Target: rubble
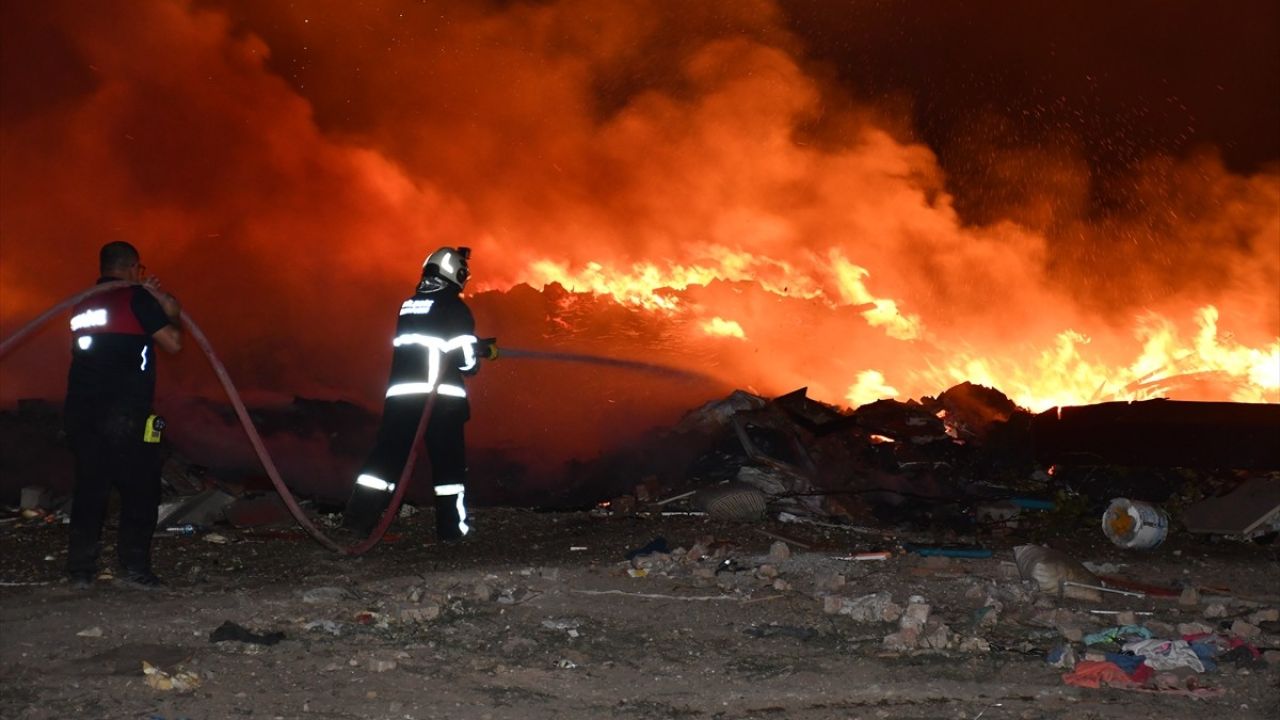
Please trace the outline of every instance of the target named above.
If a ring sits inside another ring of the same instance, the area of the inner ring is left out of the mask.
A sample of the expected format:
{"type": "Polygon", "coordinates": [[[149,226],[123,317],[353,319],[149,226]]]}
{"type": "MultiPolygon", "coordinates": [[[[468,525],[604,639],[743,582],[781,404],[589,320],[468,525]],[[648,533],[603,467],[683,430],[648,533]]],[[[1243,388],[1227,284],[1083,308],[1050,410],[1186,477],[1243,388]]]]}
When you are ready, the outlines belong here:
{"type": "MultiPolygon", "coordinates": [[[[968,384],[920,401],[882,401],[851,412],[816,403],[800,391],[770,399],[741,391],[685,417],[670,453],[636,461],[634,487],[590,512],[552,513],[478,508],[476,539],[448,547],[430,542],[430,506],[396,520],[403,539],[358,560],[329,558],[306,542],[283,542],[248,525],[282,520],[269,497],[217,482],[169,500],[205,516],[178,515],[206,541],[160,534],[156,551],[182,591],[174,597],[143,600],[174,647],[190,643],[191,629],[167,624],[177,606],[199,608],[201,635],[234,606],[245,624],[289,631],[279,647],[255,648],[265,655],[316,655],[308,670],[328,683],[350,678],[381,698],[393,697],[404,676],[432,676],[443,668],[505,703],[540,697],[550,672],[577,670],[576,680],[626,675],[627,706],[591,706],[601,717],[644,705],[633,696],[669,697],[647,677],[678,687],[684,672],[696,686],[733,673],[795,693],[803,662],[827,675],[856,666],[861,681],[895,689],[935,682],[939,663],[992,697],[1023,702],[1023,716],[1035,716],[1041,701],[1063,716],[1092,703],[1125,702],[1063,685],[1105,686],[1207,699],[1273,682],[1280,638],[1280,604],[1265,583],[1242,572],[1252,552],[1262,573],[1275,549],[1253,540],[1190,538],[1177,519],[1201,497],[1193,481],[1212,476],[1214,492],[1269,474],[1185,472],[1186,486],[1158,500],[1172,521],[1164,545],[1139,553],[1111,544],[1097,520],[1119,490],[1096,491],[1068,466],[1043,467],[1031,453],[1032,417],[992,390],[968,384]],[[1231,560],[1236,576],[1218,577],[1217,561],[1231,560]],[[1018,670],[992,679],[990,664],[1018,670]]],[[[15,553],[35,568],[1,577],[6,593],[58,598],[59,607],[91,606],[58,584],[59,545],[15,553]]],[[[28,516],[6,511],[3,540],[15,545],[64,533],[60,509],[42,508],[28,516]]],[[[201,672],[237,673],[236,663],[260,663],[241,640],[200,656],[201,672]]],[[[62,634],[82,646],[102,646],[127,633],[87,615],[62,634]]],[[[684,707],[656,705],[639,713],[675,717],[684,707]]],[[[31,621],[14,604],[4,619],[17,625],[31,621]]],[[[828,710],[780,704],[799,718],[828,710]]],[[[263,715],[291,717],[299,705],[263,710],[263,715]]],[[[729,712],[691,702],[689,714],[729,712]]],[[[1104,468],[1090,482],[1107,487],[1112,469],[1104,468]]],[[[847,708],[864,705],[868,696],[848,697],[847,708]]],[[[27,662],[10,651],[11,666],[27,662]]]]}

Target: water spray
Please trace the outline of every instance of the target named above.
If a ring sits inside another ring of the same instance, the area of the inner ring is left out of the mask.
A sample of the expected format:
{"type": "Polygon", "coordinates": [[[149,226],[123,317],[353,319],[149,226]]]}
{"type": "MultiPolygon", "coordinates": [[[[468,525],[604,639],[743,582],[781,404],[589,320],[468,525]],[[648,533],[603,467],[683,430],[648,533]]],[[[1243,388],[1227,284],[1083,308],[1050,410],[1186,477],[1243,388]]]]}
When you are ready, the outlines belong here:
{"type": "Polygon", "coordinates": [[[649,373],[673,379],[704,381],[713,381],[712,377],[704,373],[653,363],[600,356],[556,351],[543,351],[501,347],[499,351],[499,358],[525,359],[590,364],[649,373]]]}

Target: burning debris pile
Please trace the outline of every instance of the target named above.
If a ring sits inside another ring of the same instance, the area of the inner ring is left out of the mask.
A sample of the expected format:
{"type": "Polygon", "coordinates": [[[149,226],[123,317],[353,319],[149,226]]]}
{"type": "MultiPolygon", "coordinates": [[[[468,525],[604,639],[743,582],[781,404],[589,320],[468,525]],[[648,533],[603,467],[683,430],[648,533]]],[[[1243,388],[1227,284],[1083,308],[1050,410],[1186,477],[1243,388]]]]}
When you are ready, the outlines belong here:
{"type": "Polygon", "coordinates": [[[728,519],[760,519],[767,507],[793,517],[857,524],[942,529],[955,536],[1017,523],[1015,517],[1027,510],[1055,510],[1075,521],[1086,511],[1101,511],[1112,498],[1125,494],[1155,502],[1171,501],[1181,510],[1192,502],[1238,488],[1241,497],[1209,500],[1187,508],[1192,530],[1248,534],[1268,529],[1280,514],[1280,484],[1265,471],[1280,469],[1280,455],[1266,439],[1280,432],[1280,406],[1219,403],[1114,403],[1031,414],[994,389],[964,382],[936,396],[907,401],[882,400],[848,411],[807,398],[805,387],[770,400],[741,390],[689,413],[673,428],[650,435],[634,449],[579,468],[580,486],[612,486],[618,495],[604,506],[621,512],[652,502],[663,508],[687,499],[699,510],[728,519]],[[1224,512],[1249,515],[1222,524],[1224,512]]]}
{"type": "Polygon", "coordinates": [[[848,412],[808,398],[805,387],[770,400],[741,390],[689,413],[673,428],[650,437],[634,452],[605,460],[587,474],[635,474],[637,500],[654,500],[661,494],[697,492],[696,501],[703,505],[711,487],[719,496],[736,487],[744,498],[754,489],[783,511],[799,515],[894,522],[908,514],[918,516],[921,505],[945,514],[948,506],[977,498],[995,501],[1012,492],[1042,489],[1048,477],[1036,473],[1030,438],[1031,415],[997,391],[965,382],[933,398],[903,402],[885,399],[848,412]]]}
{"type": "MultiPolygon", "coordinates": [[[[534,506],[548,509],[597,506],[610,513],[694,511],[725,520],[756,521],[769,516],[883,529],[902,538],[918,532],[936,542],[973,541],[1023,525],[1024,531],[1045,533],[1094,524],[1116,497],[1162,506],[1192,532],[1250,537],[1273,533],[1280,524],[1280,450],[1267,440],[1280,434],[1280,405],[1154,401],[1057,408],[1034,415],[997,390],[967,382],[921,400],[881,400],[850,410],[813,400],[804,387],[771,399],[741,389],[693,410],[669,428],[649,432],[625,450],[605,453],[593,462],[569,461],[556,492],[498,449],[476,448],[471,488],[482,505],[534,506]]],[[[289,515],[251,456],[229,411],[205,400],[175,400],[172,410],[184,418],[165,442],[168,459],[162,473],[167,499],[161,527],[209,526],[228,521],[238,527],[291,524],[289,515]]],[[[362,448],[368,444],[373,416],[347,403],[294,398],[290,403],[252,410],[292,489],[321,510],[339,508],[362,448]]],[[[4,465],[21,477],[22,507],[57,510],[70,487],[70,469],[58,439],[56,406],[32,400],[0,418],[28,452],[4,454],[4,465]]],[[[428,470],[420,467],[410,505],[424,501],[428,470]]],[[[1134,539],[1143,529],[1116,524],[1113,535],[1134,539]]]]}

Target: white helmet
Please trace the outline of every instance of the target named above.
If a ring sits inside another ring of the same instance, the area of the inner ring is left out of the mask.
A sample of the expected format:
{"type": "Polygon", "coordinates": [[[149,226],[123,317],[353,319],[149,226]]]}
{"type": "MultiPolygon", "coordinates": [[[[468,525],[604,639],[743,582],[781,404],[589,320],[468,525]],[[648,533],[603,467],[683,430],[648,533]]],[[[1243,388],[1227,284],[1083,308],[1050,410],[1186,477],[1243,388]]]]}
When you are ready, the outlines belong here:
{"type": "Polygon", "coordinates": [[[423,277],[438,277],[454,284],[460,289],[464,287],[469,277],[468,261],[471,249],[464,247],[455,248],[447,247],[441,247],[430,254],[424,262],[422,271],[423,277]]]}

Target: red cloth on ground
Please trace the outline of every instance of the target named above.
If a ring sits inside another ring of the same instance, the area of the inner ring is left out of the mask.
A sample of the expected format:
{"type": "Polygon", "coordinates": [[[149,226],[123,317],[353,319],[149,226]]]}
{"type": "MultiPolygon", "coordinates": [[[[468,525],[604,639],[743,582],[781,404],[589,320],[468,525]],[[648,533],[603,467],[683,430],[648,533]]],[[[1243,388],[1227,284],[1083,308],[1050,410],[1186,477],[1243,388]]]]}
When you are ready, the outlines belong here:
{"type": "Polygon", "coordinates": [[[1081,687],[1096,688],[1106,687],[1127,688],[1139,687],[1140,683],[1134,681],[1124,670],[1114,663],[1102,661],[1083,661],[1078,664],[1073,672],[1064,674],[1063,681],[1068,684],[1081,687]]]}

